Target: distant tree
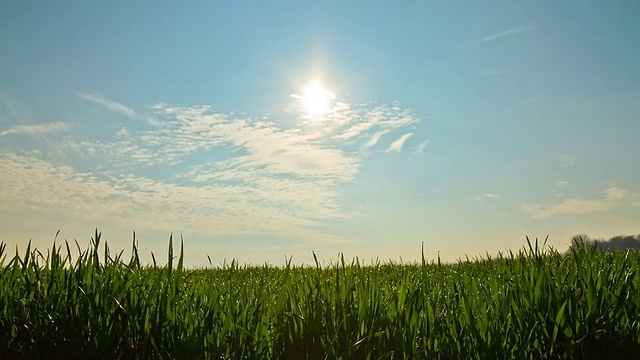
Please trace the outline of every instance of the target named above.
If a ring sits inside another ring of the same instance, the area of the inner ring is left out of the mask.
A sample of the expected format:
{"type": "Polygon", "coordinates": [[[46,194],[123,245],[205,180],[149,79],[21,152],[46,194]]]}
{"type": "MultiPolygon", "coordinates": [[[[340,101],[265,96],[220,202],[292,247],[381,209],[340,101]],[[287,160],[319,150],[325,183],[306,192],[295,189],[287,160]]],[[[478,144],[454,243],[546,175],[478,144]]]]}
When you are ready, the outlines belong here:
{"type": "Polygon", "coordinates": [[[568,252],[577,247],[578,245],[583,244],[597,247],[597,248],[606,252],[613,251],[618,251],[633,250],[640,251],[640,234],[638,235],[621,235],[613,237],[608,240],[591,239],[586,235],[577,235],[573,237],[568,252]]]}

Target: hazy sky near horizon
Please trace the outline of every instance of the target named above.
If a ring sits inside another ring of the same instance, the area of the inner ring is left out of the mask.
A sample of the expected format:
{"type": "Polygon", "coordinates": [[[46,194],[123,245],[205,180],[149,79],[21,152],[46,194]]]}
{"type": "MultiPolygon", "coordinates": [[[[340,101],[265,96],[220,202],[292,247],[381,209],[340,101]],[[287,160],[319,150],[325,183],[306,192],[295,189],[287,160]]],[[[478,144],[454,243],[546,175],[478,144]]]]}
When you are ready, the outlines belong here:
{"type": "Polygon", "coordinates": [[[511,1],[227,1],[43,2],[6,0],[0,8],[0,241],[23,249],[30,238],[39,249],[50,246],[58,229],[60,238],[86,244],[96,226],[114,250],[129,248],[134,229],[142,253],[165,253],[170,233],[184,236],[187,263],[195,265],[235,258],[241,262],[283,264],[285,254],[297,262],[311,262],[313,252],[330,261],[341,251],[347,257],[417,260],[424,241],[427,259],[451,260],[523,247],[526,238],[548,238],[551,245],[563,250],[576,233],[603,238],[640,232],[640,1],[515,2],[511,1]]]}

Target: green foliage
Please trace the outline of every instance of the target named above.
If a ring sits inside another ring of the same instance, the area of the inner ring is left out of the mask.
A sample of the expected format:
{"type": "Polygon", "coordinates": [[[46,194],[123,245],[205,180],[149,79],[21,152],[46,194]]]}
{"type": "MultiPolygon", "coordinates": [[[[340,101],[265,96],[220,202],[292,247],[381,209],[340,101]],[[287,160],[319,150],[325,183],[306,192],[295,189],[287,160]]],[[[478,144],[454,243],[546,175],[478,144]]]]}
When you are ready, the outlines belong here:
{"type": "Polygon", "coordinates": [[[577,246],[568,256],[530,242],[522,252],[453,264],[430,264],[423,260],[420,264],[361,264],[357,258],[347,265],[341,256],[334,265],[308,267],[291,265],[290,258],[283,268],[240,266],[234,261],[213,269],[184,269],[182,241],[179,255],[175,258],[170,237],[167,265],[141,266],[134,234],[131,258],[125,262],[121,252],[112,258],[107,244],[96,230],[89,250],[80,251],[74,261],[68,242],[63,249],[55,244],[44,255],[29,244],[22,257],[18,252],[8,261],[5,244],[0,244],[0,358],[189,359],[447,359],[478,358],[505,359],[610,358],[640,358],[640,298],[638,270],[640,256],[636,251],[603,253],[590,246],[577,246]]]}

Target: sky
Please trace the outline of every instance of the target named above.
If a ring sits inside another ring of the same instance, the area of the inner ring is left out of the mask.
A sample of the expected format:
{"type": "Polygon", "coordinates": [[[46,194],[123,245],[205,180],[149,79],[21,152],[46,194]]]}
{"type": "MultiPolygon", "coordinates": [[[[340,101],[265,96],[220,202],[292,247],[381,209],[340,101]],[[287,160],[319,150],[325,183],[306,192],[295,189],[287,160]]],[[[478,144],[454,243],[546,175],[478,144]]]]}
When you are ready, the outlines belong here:
{"type": "Polygon", "coordinates": [[[294,1],[115,1],[103,2],[2,0],[0,6],[0,240],[10,248],[25,249],[28,242],[43,250],[66,240],[86,246],[97,227],[113,252],[131,249],[134,231],[143,260],[166,255],[169,238],[184,239],[185,262],[192,267],[232,260],[254,264],[313,263],[313,256],[332,262],[341,252],[347,260],[419,261],[423,242],[426,260],[454,261],[524,248],[527,236],[564,251],[577,233],[599,238],[640,233],[640,29],[638,1],[381,1],[344,0],[294,1]]]}

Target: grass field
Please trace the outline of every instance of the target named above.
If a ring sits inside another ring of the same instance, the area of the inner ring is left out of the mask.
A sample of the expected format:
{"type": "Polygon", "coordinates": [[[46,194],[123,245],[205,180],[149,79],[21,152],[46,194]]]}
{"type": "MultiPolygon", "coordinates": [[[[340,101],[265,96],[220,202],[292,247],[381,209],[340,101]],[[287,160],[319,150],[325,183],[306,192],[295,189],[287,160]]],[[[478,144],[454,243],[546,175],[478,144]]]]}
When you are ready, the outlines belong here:
{"type": "Polygon", "coordinates": [[[481,359],[640,358],[640,255],[636,252],[603,253],[589,246],[579,246],[568,255],[530,243],[520,252],[453,264],[423,263],[412,264],[347,262],[340,258],[331,265],[263,267],[239,266],[234,262],[211,269],[184,269],[181,250],[175,257],[171,239],[166,265],[141,266],[135,242],[131,257],[125,260],[122,252],[112,256],[97,231],[88,250],[66,243],[43,252],[28,247],[24,252],[8,255],[4,243],[0,248],[0,358],[185,359],[481,359]]]}

